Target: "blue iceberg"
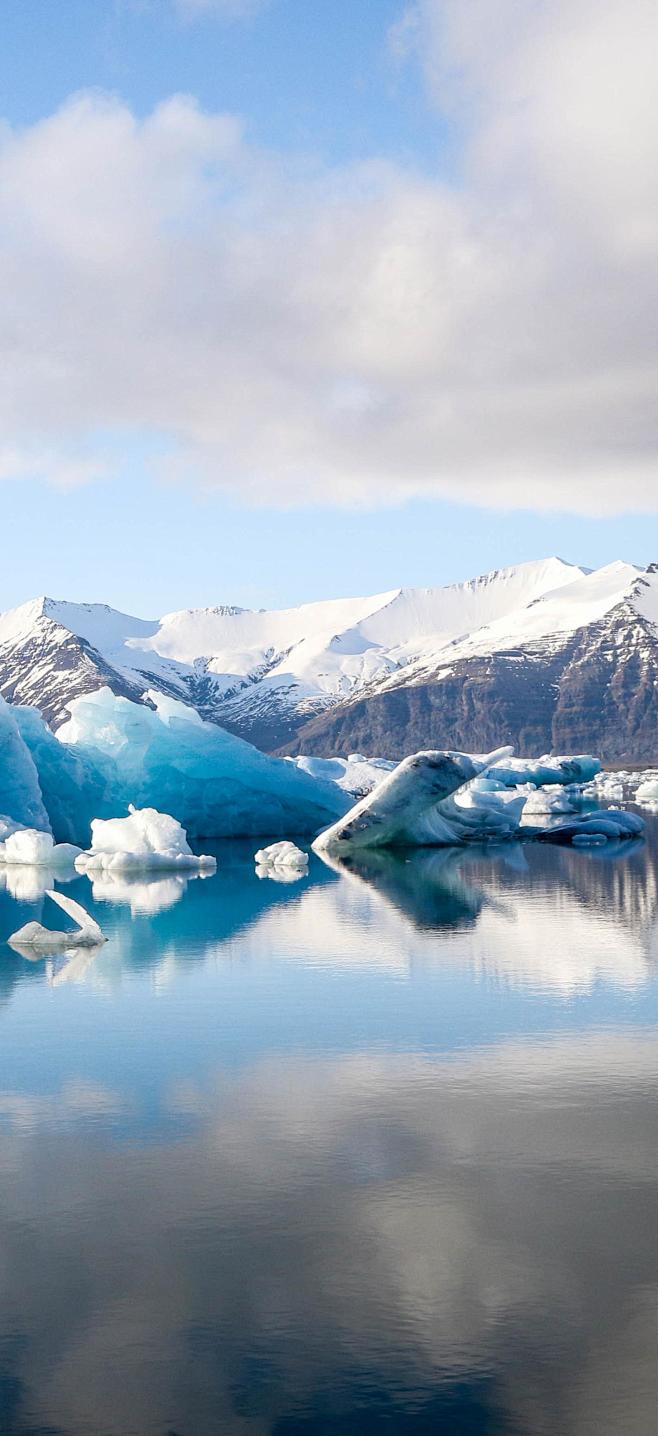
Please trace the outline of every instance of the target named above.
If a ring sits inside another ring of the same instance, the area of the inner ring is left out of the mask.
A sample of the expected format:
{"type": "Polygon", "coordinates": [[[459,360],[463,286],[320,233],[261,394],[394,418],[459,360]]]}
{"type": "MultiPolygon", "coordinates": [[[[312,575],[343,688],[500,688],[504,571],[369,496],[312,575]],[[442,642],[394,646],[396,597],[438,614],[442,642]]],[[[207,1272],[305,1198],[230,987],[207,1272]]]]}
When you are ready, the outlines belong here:
{"type": "Polygon", "coordinates": [[[199,716],[196,711],[157,693],[149,693],[149,704],[137,704],[103,689],[72,701],[69,720],[54,735],[35,709],[2,704],[0,711],[0,812],[20,824],[51,833],[57,842],[74,842],[87,848],[93,819],[125,817],[131,804],[139,808],[155,808],[176,818],[193,838],[310,835],[335,822],[350,806],[352,799],[335,784],[313,778],[282,759],[272,758],[199,716]]]}

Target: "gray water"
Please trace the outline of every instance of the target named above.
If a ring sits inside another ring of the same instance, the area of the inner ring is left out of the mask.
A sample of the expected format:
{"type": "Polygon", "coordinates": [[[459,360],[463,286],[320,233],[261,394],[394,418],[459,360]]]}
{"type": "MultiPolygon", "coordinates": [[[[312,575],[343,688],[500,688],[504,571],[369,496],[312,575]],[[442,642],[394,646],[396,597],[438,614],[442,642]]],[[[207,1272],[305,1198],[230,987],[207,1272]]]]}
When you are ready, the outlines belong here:
{"type": "Polygon", "coordinates": [[[6,947],[5,936],[32,916],[61,927],[61,914],[39,898],[36,874],[14,874],[0,898],[0,1431],[3,1436],[375,1436],[379,1432],[413,1436],[654,1436],[658,1428],[658,930],[657,837],[653,829],[644,843],[581,852],[531,845],[383,858],[338,873],[313,860],[308,877],[288,886],[256,877],[251,846],[224,845],[216,877],[95,888],[80,877],[63,889],[87,903],[110,938],[98,954],[26,960],[6,947]]]}

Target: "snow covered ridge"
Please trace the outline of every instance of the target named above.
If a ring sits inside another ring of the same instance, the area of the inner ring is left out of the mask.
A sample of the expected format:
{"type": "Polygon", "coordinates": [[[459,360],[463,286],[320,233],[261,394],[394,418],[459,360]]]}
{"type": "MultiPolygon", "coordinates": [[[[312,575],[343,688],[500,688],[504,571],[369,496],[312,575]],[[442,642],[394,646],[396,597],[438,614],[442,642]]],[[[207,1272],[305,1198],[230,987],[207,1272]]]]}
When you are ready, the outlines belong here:
{"type": "Polygon", "coordinates": [[[65,720],[71,700],[106,685],[117,695],[139,700],[151,688],[195,707],[200,714],[270,750],[290,746],[300,726],[338,706],[429,680],[441,682],[458,665],[491,655],[544,647],[548,655],[561,651],[578,631],[595,630],[608,615],[620,613],[645,636],[658,618],[658,576],[620,562],[593,573],[553,558],[506,568],[461,584],[425,589],[399,589],[369,597],[330,600],[278,611],[247,611],[230,605],[173,613],[152,621],[134,618],[99,604],[74,604],[42,597],[0,616],[0,691],[9,701],[38,706],[56,729],[65,720]]]}

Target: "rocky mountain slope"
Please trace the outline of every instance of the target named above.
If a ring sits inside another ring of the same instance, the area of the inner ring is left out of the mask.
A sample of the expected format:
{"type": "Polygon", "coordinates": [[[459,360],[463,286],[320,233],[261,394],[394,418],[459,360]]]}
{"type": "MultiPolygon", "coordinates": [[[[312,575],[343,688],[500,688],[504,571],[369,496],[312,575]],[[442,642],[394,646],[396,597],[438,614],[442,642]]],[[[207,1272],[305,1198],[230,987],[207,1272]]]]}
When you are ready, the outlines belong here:
{"type": "Polygon", "coordinates": [[[346,754],[355,750],[395,757],[426,746],[450,746],[478,750],[510,741],[528,755],[551,749],[593,749],[611,758],[652,762],[658,755],[656,684],[658,677],[658,574],[619,562],[592,573],[554,558],[497,571],[463,584],[427,589],[400,589],[367,598],[331,600],[278,611],[250,611],[229,606],[173,613],[153,622],[134,618],[99,604],[74,604],[42,597],[0,616],[0,692],[8,701],[37,705],[55,728],[64,720],[71,698],[104,685],[136,701],[153,687],[193,705],[200,713],[270,751],[346,754]]]}
{"type": "Polygon", "coordinates": [[[362,751],[398,757],[422,747],[445,746],[474,751],[510,741],[523,754],[592,751],[610,762],[652,762],[658,757],[658,571],[653,566],[645,573],[621,562],[580,578],[555,594],[547,594],[513,616],[445,646],[432,660],[425,658],[300,729],[292,751],[316,754],[362,751]]]}

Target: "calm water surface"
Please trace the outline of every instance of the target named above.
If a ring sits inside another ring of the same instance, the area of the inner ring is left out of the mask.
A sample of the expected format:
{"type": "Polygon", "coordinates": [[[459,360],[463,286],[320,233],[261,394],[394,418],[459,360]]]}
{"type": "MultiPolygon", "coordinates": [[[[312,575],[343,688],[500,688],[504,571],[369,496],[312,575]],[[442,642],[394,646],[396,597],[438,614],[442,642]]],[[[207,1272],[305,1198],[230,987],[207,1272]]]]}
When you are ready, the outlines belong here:
{"type": "Polygon", "coordinates": [[[61,927],[36,872],[15,872],[0,895],[0,1431],[3,1436],[339,1436],[398,1433],[402,1436],[654,1436],[658,1429],[658,828],[644,844],[581,852],[530,845],[381,858],[340,873],[314,861],[308,877],[288,885],[255,876],[251,845],[219,847],[220,868],[210,879],[91,885],[82,877],[63,888],[90,906],[110,938],[99,954],[26,960],[6,947],[5,936],[33,916],[61,927]]]}

